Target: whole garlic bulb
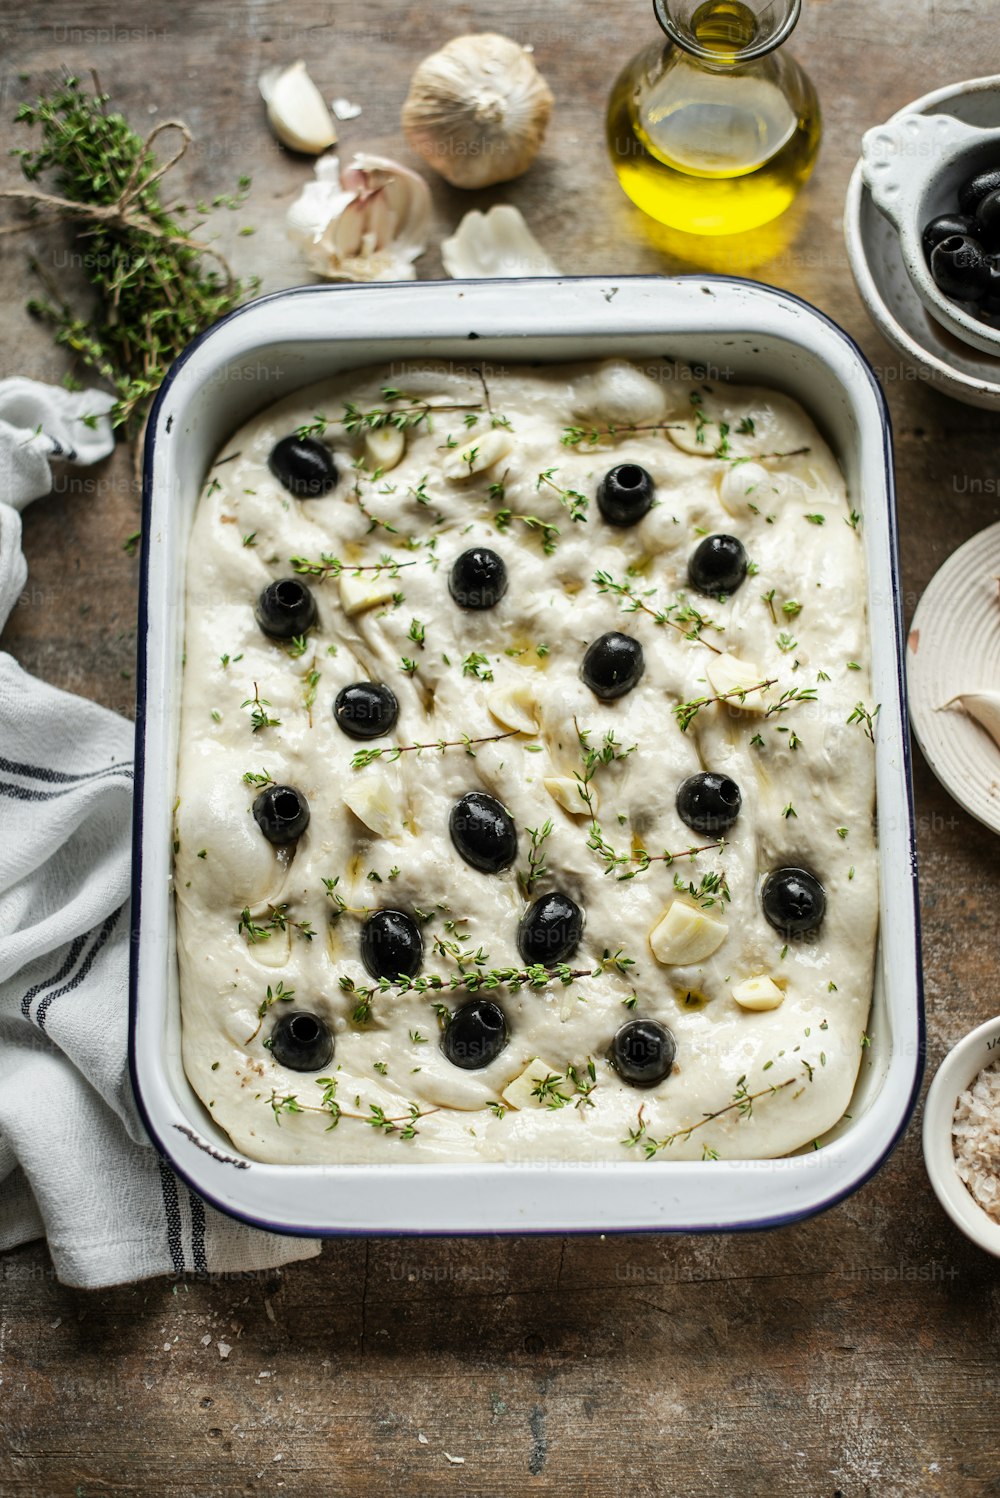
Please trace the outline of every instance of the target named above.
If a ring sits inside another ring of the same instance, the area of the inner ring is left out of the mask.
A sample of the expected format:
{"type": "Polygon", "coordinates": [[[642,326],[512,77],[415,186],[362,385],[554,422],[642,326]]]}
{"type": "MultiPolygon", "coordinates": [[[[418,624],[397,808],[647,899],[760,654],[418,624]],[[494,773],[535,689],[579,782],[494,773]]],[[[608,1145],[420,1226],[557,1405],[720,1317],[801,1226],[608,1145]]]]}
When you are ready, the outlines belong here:
{"type": "Polygon", "coordinates": [[[553,95],[523,46],[493,32],[460,36],[418,65],[401,117],[410,146],[452,185],[465,188],[480,188],[517,177],[531,165],[542,143],[553,105],[553,95]]]}

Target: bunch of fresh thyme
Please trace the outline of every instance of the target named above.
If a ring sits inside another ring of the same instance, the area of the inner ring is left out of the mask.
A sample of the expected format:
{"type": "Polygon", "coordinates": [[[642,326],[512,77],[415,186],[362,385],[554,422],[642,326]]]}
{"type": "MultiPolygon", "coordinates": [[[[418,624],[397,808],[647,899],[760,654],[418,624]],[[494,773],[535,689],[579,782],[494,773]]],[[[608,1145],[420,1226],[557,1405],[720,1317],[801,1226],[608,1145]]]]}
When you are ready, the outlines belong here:
{"type": "MultiPolygon", "coordinates": [[[[56,341],[111,384],[117,397],[111,422],[136,432],[170,364],[189,341],[234,307],[258,283],[238,281],[218,252],[190,237],[197,224],[183,222],[189,209],[161,202],[160,180],[183,157],[192,136],[185,125],[175,120],[161,122],[144,141],[120,113],[108,110],[109,98],[95,78],[93,94],[70,75],[59,86],[17,110],[16,121],[41,130],[41,146],[16,150],[25,178],[32,184],[48,173],[55,193],[25,188],[5,190],[0,196],[29,205],[33,214],[46,208],[77,221],[82,270],[93,292],[94,304],[88,317],[78,315],[46,281],[49,297],[28,302],[28,311],[52,325],[56,341]],[[160,164],[151,149],[155,138],[170,130],[180,138],[175,153],[160,164]],[[205,256],[217,262],[214,269],[205,268],[205,256]]],[[[212,206],[237,207],[247,193],[249,177],[239,178],[240,197],[218,196],[212,206]]]]}

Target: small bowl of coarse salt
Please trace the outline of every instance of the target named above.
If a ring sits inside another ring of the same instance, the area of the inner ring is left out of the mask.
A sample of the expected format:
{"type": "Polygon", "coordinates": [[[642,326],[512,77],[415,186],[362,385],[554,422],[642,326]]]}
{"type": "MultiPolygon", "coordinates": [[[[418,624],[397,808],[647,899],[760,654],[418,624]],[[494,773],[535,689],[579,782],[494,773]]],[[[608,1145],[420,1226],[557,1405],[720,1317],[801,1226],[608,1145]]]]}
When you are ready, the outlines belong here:
{"type": "Polygon", "coordinates": [[[928,1176],[940,1202],[954,1223],[977,1245],[1000,1258],[1000,1015],[974,1029],[950,1051],[941,1064],[926,1097],[923,1122],[923,1147],[928,1176]]]}

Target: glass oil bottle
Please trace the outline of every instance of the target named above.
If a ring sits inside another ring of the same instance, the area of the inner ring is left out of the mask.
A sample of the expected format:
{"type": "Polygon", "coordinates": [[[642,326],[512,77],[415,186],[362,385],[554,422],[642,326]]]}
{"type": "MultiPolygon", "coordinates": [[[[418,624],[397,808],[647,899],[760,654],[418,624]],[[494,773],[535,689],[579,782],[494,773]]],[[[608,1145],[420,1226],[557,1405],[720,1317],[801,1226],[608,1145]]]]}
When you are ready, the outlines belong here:
{"type": "Polygon", "coordinates": [[[636,205],[659,222],[695,235],[736,235],[770,221],[786,209],[811,174],[819,147],[822,120],[815,91],[805,71],[780,47],[798,20],[802,0],[654,0],[654,13],[667,38],[644,49],[623,70],[612,90],[607,115],[607,147],[622,187],[636,205]]]}

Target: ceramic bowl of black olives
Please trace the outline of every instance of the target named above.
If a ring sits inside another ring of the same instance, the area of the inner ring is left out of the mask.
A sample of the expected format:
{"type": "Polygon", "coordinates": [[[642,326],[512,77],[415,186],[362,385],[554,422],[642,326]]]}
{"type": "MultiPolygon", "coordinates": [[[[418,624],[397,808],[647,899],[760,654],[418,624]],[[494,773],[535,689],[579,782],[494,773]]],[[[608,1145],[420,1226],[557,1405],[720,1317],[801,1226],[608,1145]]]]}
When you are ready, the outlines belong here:
{"type": "Polygon", "coordinates": [[[906,114],[868,132],[862,142],[862,175],[878,210],[896,227],[906,271],[925,308],[937,321],[965,343],[987,353],[1000,355],[1000,129],[981,129],[947,114],[906,114]]]}

